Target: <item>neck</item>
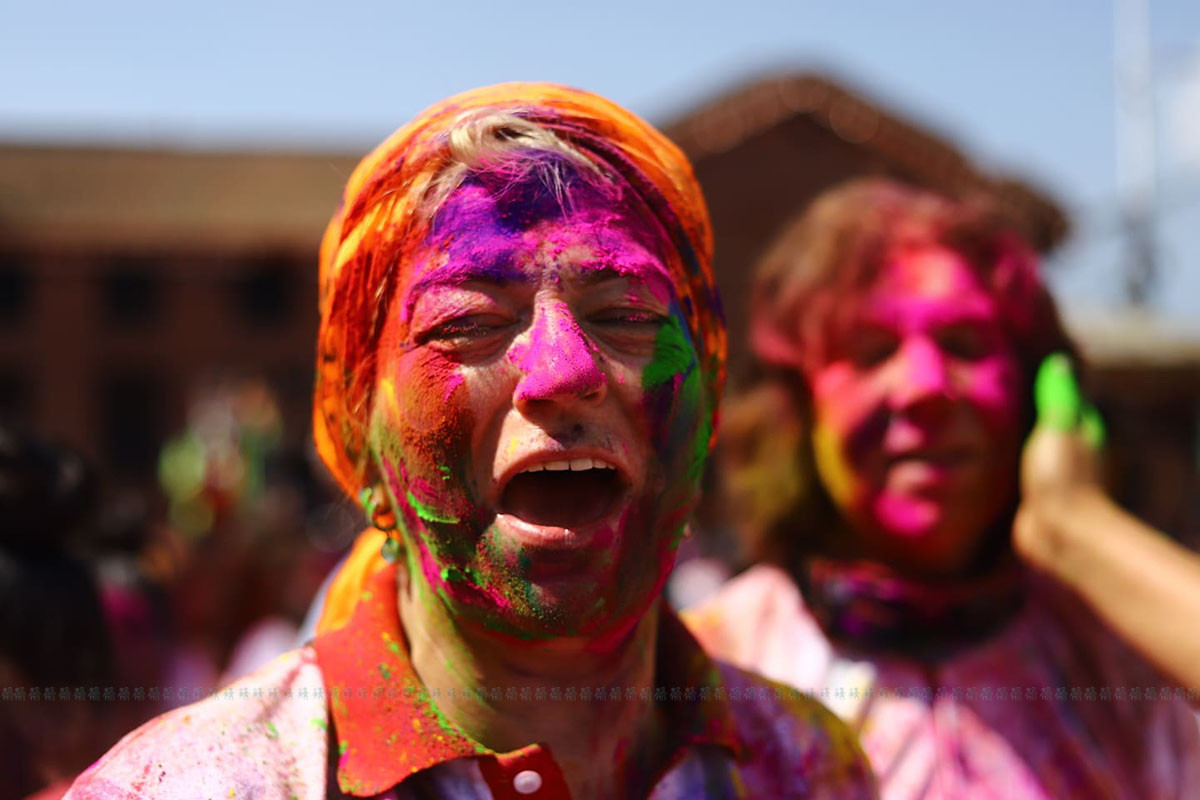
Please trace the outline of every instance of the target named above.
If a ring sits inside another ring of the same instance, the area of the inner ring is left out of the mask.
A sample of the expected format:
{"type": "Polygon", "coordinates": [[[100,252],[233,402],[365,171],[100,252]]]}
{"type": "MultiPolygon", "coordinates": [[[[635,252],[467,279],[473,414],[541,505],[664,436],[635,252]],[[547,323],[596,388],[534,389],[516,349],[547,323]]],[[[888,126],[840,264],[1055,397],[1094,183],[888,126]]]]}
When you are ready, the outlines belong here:
{"type": "Polygon", "coordinates": [[[419,570],[398,573],[398,608],[414,670],[428,689],[437,691],[439,710],[474,740],[497,752],[516,750],[535,742],[549,745],[576,799],[643,795],[666,756],[664,726],[652,699],[660,603],[656,602],[626,635],[597,647],[596,640],[584,636],[522,643],[452,616],[444,604],[434,595],[419,570]],[[552,691],[584,690],[620,691],[620,702],[553,699],[552,691]],[[637,699],[626,700],[626,688],[634,687],[637,699]],[[485,689],[486,693],[460,691],[465,687],[485,689]]]}
{"type": "Polygon", "coordinates": [[[939,660],[996,633],[1021,607],[1024,599],[1023,572],[1012,557],[999,560],[990,571],[967,579],[931,581],[909,577],[876,560],[846,561],[812,556],[804,562],[797,575],[806,602],[829,637],[872,650],[893,651],[926,660],[939,660]]]}

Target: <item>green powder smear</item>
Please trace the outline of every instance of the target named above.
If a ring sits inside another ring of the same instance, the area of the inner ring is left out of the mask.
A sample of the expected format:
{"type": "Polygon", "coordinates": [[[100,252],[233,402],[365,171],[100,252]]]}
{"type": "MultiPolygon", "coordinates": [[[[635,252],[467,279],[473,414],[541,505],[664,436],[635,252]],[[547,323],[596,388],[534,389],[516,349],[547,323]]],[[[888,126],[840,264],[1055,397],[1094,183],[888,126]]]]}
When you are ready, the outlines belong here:
{"type": "MultiPolygon", "coordinates": [[[[643,371],[642,381],[645,391],[653,391],[665,386],[674,380],[682,378],[678,396],[677,419],[689,419],[692,411],[700,405],[703,391],[694,348],[677,315],[672,314],[656,335],[654,353],[651,361],[643,371]]],[[[708,446],[712,431],[711,415],[705,414],[701,422],[701,427],[694,439],[689,456],[686,476],[688,481],[698,481],[702,476],[708,452],[708,446]]],[[[672,438],[681,435],[684,431],[671,430],[672,438]]]]}
{"type": "Polygon", "coordinates": [[[695,352],[676,315],[671,315],[668,320],[659,330],[656,336],[653,358],[643,371],[642,378],[643,387],[648,390],[660,387],[680,375],[694,371],[695,352]]]}
{"type": "Polygon", "coordinates": [[[411,491],[407,491],[407,502],[420,519],[427,522],[450,524],[455,524],[460,521],[456,518],[447,516],[440,514],[429,506],[422,503],[413,495],[411,491]]]}
{"type": "Polygon", "coordinates": [[[482,579],[478,572],[468,567],[462,567],[455,565],[443,566],[439,574],[442,581],[446,583],[459,582],[467,582],[476,585],[482,585],[482,579]]]}

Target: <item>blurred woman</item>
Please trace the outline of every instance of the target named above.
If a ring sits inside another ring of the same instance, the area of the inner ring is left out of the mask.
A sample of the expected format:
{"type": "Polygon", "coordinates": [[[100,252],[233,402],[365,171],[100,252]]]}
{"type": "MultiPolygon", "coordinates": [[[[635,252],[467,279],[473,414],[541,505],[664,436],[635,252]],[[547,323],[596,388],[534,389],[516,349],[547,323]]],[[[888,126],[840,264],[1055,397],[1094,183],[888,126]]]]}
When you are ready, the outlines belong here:
{"type": "MultiPolygon", "coordinates": [[[[1197,719],[1155,671],[1107,631],[1078,599],[1046,576],[1026,570],[1013,547],[1014,516],[1021,507],[1021,553],[1041,566],[1054,560],[1034,557],[1054,526],[1046,509],[1070,492],[1019,492],[1022,445],[1034,425],[1033,378],[1048,354],[1073,352],[1030,250],[985,203],[959,202],[882,179],[856,181],[821,197],[776,243],[758,269],[753,299],[752,344],[762,379],[726,416],[724,451],[736,520],[758,565],[737,577],[688,621],[713,653],[815,693],[857,726],[885,798],[1020,797],[1183,797],[1200,786],[1197,719]]],[[[1027,470],[1026,488],[1053,485],[1044,460],[1027,470]]]]}

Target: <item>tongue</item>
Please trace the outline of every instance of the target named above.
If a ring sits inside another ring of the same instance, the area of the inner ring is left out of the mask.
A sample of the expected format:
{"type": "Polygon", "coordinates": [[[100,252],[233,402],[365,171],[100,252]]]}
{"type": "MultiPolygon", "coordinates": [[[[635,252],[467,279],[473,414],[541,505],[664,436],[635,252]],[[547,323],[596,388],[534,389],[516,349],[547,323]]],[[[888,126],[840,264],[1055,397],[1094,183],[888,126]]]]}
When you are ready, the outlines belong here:
{"type": "Polygon", "coordinates": [[[566,528],[577,528],[603,518],[611,511],[621,494],[620,480],[614,470],[591,469],[579,471],[547,471],[519,474],[510,481],[503,493],[500,510],[532,524],[566,528]]]}

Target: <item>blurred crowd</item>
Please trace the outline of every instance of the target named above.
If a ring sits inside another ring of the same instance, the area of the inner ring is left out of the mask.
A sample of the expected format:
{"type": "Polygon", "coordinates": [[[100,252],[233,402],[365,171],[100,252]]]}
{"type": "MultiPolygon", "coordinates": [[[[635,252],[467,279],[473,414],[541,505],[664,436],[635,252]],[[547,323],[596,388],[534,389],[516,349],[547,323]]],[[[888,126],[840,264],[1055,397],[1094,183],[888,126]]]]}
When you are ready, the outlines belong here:
{"type": "Polygon", "coordinates": [[[317,587],[357,532],[359,523],[315,469],[308,453],[286,444],[273,394],[259,381],[232,381],[201,393],[193,404],[186,430],[164,445],[159,464],[159,493],[115,488],[75,450],[11,427],[0,427],[0,627],[0,747],[0,798],[23,797],[42,787],[74,777],[128,731],[157,714],[203,697],[295,646],[299,626],[317,587]]]}

